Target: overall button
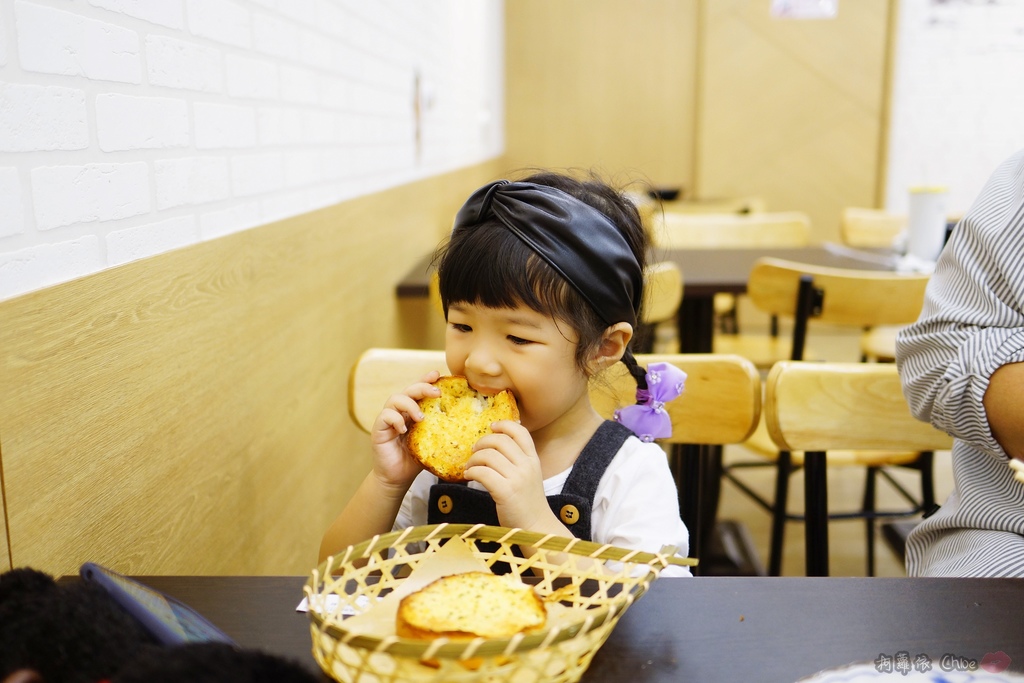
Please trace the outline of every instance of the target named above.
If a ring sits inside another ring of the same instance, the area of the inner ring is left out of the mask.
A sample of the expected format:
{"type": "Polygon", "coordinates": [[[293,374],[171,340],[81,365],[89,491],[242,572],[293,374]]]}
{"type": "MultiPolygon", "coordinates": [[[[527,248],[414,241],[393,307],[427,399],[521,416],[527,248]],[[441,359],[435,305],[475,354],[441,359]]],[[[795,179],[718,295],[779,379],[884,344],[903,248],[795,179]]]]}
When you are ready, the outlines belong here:
{"type": "Polygon", "coordinates": [[[451,512],[453,507],[453,503],[451,497],[447,495],[443,495],[439,497],[437,505],[440,512],[444,514],[447,514],[451,512]]]}
{"type": "Polygon", "coordinates": [[[566,504],[560,510],[559,516],[562,522],[568,525],[572,525],[578,522],[580,516],[578,508],[571,504],[566,504]]]}

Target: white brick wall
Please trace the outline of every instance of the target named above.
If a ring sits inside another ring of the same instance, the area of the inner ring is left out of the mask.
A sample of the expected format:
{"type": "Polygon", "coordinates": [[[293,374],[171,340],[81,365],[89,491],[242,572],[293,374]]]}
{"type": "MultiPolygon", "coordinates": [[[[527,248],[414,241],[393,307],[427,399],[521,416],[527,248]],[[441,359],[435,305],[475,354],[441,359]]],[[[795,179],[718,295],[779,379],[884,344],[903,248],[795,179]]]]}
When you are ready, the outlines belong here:
{"type": "Polygon", "coordinates": [[[0,168],[0,238],[20,233],[24,230],[24,212],[22,204],[22,188],[17,168],[0,168]]]}
{"type": "Polygon", "coordinates": [[[223,157],[187,157],[181,158],[157,160],[154,164],[157,202],[156,209],[161,210],[188,204],[203,204],[229,198],[231,194],[227,159],[223,157]]]}
{"type": "Polygon", "coordinates": [[[73,12],[54,9],[29,2],[15,1],[15,12],[19,61],[26,71],[86,77],[91,79],[141,83],[141,56],[137,33],[109,22],[90,19],[73,12]]]}
{"type": "Polygon", "coordinates": [[[84,149],[89,146],[88,118],[85,91],[77,89],[55,86],[7,83],[0,82],[0,145],[0,151],[9,152],[44,150],[71,150],[84,149]]]}
{"type": "Polygon", "coordinates": [[[369,193],[492,158],[502,152],[502,0],[182,0],[6,0],[0,3],[0,299],[369,193]],[[414,82],[417,74],[432,100],[421,102],[422,149],[415,149],[414,82]]]}
{"type": "Polygon", "coordinates": [[[183,5],[181,0],[90,0],[91,5],[120,13],[174,29],[183,28],[184,22],[183,5]]]}
{"type": "Polygon", "coordinates": [[[190,140],[187,103],[182,100],[162,97],[142,97],[110,93],[97,96],[95,100],[97,136],[100,149],[104,152],[123,150],[181,147],[187,146],[190,140]]]}
{"type": "Polygon", "coordinates": [[[147,36],[145,45],[149,83],[153,85],[187,89],[218,93],[223,91],[223,70],[220,50],[192,42],[160,35],[147,36]]]}
{"type": "Polygon", "coordinates": [[[107,237],[107,259],[110,265],[116,265],[184,246],[196,242],[198,238],[197,223],[195,216],[188,215],[145,225],[128,228],[111,232],[107,237]]]}
{"type": "Polygon", "coordinates": [[[36,167],[31,172],[32,194],[36,224],[39,229],[46,230],[62,226],[97,221],[109,221],[145,213],[151,210],[148,165],[143,162],[126,163],[95,163],[79,166],[36,167]]]}

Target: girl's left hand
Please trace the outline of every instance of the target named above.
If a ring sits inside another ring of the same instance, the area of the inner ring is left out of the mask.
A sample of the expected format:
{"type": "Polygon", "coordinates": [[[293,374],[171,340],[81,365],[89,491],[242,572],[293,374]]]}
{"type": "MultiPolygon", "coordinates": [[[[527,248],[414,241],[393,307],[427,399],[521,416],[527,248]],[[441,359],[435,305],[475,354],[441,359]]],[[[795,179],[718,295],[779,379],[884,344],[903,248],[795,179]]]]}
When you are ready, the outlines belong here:
{"type": "Polygon", "coordinates": [[[1024,461],[1011,457],[1009,461],[1009,465],[1013,472],[1015,479],[1024,484],[1024,461]]]}
{"type": "Polygon", "coordinates": [[[475,445],[473,454],[467,463],[465,471],[466,479],[478,482],[490,493],[496,504],[499,522],[504,526],[538,531],[554,518],[546,500],[540,463],[532,438],[528,430],[516,422],[505,420],[496,422],[491,426],[494,433],[483,436],[475,445]]]}

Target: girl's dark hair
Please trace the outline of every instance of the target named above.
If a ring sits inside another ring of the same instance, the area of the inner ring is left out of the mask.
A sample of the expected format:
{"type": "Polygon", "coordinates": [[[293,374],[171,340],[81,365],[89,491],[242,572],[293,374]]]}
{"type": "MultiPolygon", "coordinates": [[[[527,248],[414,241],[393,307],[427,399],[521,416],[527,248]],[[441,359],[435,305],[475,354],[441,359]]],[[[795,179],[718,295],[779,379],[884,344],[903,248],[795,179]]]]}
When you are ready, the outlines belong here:
{"type": "MultiPolygon", "coordinates": [[[[499,308],[523,305],[570,325],[579,336],[575,359],[578,367],[586,374],[591,374],[587,361],[599,347],[606,325],[587,301],[559,274],[515,235],[492,218],[471,230],[463,231],[440,248],[434,259],[439,273],[439,289],[446,319],[450,303],[464,302],[499,308]]],[[[642,270],[645,266],[648,242],[638,209],[631,200],[592,173],[583,179],[552,172],[540,172],[524,177],[522,181],[556,188],[600,211],[621,231],[642,270]]],[[[645,389],[644,374],[627,347],[623,360],[641,387],[645,389]]]]}

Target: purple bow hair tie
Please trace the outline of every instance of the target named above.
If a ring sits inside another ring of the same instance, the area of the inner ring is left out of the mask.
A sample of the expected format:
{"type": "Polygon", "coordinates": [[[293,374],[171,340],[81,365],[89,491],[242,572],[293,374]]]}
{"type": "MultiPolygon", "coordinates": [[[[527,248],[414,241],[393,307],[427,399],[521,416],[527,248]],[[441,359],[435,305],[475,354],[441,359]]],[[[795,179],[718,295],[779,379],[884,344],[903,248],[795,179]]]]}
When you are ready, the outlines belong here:
{"type": "Polygon", "coordinates": [[[664,405],[682,394],[687,376],[685,372],[670,363],[650,363],[646,374],[648,390],[637,390],[637,404],[617,410],[614,415],[615,420],[629,428],[644,442],[651,442],[657,439],[671,437],[672,427],[671,420],[664,405]]]}

